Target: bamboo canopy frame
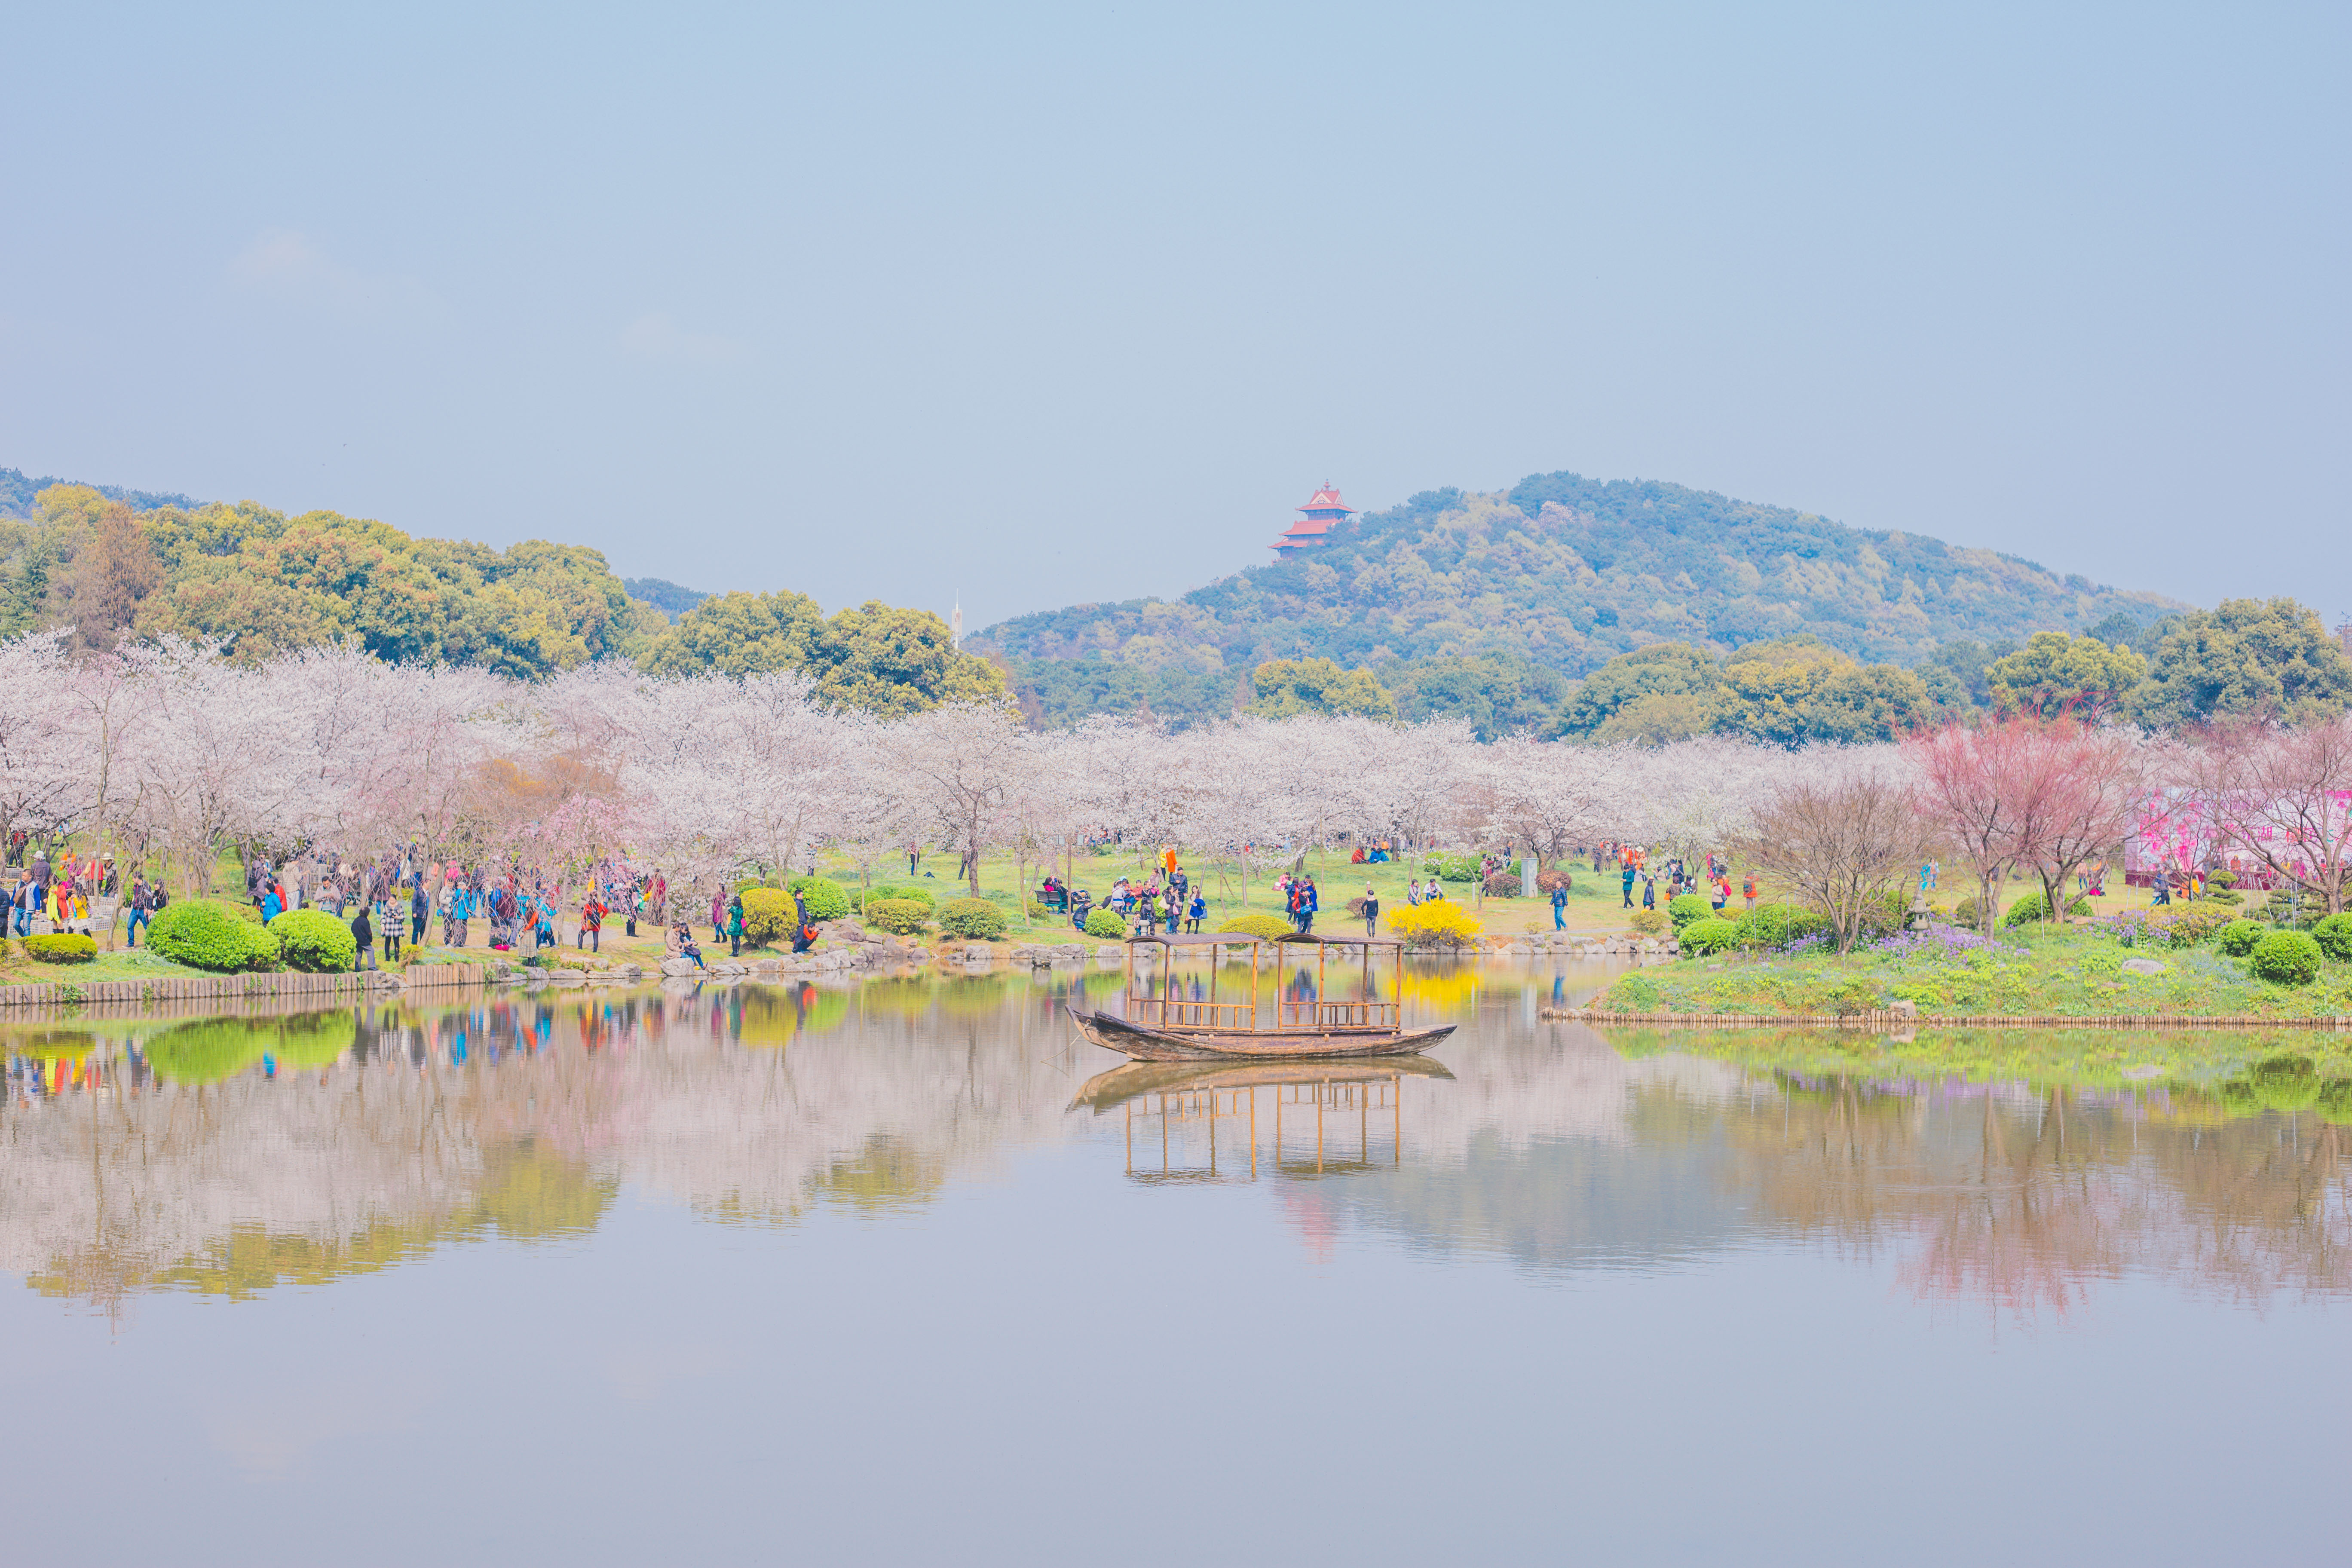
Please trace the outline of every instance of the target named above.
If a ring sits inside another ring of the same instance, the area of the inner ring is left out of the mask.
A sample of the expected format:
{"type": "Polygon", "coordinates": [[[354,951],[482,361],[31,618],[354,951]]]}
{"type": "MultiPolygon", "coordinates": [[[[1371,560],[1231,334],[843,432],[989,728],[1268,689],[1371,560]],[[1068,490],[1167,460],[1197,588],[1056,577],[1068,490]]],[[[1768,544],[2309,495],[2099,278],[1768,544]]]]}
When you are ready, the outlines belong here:
{"type": "Polygon", "coordinates": [[[1270,940],[1247,933],[1216,932],[1136,936],[1125,942],[1124,1012],[1130,1022],[1170,1027],[1255,1034],[1284,1033],[1301,1026],[1321,1031],[1394,1031],[1402,1027],[1402,963],[1398,963],[1391,1000],[1330,1003],[1324,999],[1328,952],[1333,947],[1363,949],[1365,993],[1371,993],[1371,949],[1402,949],[1402,942],[1394,938],[1324,936],[1308,933],[1287,934],[1270,940]],[[1262,1021],[1257,1000],[1264,947],[1312,945],[1318,953],[1314,1001],[1302,1004],[1276,1001],[1271,1026],[1262,1021]],[[1177,948],[1211,949],[1211,995],[1206,1002],[1171,999],[1173,963],[1177,948]],[[1251,950],[1252,981],[1247,1003],[1219,1002],[1217,949],[1244,945],[1251,950]],[[1160,947],[1161,995],[1138,995],[1136,989],[1136,949],[1148,944],[1160,947]]]}

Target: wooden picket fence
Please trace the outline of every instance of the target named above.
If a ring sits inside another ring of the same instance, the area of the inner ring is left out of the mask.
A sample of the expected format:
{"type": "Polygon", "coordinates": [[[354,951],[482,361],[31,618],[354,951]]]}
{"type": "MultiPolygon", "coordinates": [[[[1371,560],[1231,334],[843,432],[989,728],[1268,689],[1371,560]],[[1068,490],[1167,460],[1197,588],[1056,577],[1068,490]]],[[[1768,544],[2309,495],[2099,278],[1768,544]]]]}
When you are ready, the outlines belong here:
{"type": "MultiPolygon", "coordinates": [[[[289,973],[177,976],[79,983],[63,980],[47,984],[0,986],[0,1007],[128,1003],[163,1006],[187,1003],[262,1001],[327,1002],[359,998],[373,991],[389,993],[381,982],[371,987],[369,973],[289,973]]],[[[488,966],[458,964],[417,965],[400,973],[404,991],[483,984],[491,973],[488,966]]]]}

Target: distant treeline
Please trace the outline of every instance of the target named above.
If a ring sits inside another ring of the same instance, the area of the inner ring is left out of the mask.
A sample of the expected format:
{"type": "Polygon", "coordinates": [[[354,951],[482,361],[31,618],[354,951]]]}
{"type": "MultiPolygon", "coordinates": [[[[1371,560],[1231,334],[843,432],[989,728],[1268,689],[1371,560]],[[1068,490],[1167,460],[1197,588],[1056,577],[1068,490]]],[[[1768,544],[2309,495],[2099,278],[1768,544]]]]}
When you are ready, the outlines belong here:
{"type": "Polygon", "coordinates": [[[899,716],[963,698],[1003,699],[1004,683],[989,661],[956,652],[939,616],[871,602],[825,616],[802,594],[705,595],[657,579],[623,583],[594,548],[527,540],[502,550],[475,542],[414,536],[385,523],[320,510],[291,517],[252,502],[206,504],[51,482],[30,497],[29,516],[0,518],[0,637],[68,626],[79,646],[110,646],[121,638],[183,637],[215,644],[242,664],[310,647],[356,647],[388,662],[470,666],[530,681],[601,659],[624,659],[667,676],[788,670],[810,680],[816,701],[830,706],[899,716]]]}
{"type": "Polygon", "coordinates": [[[1659,643],[1616,658],[1578,683],[1509,655],[1449,656],[1349,669],[1325,658],[1266,660],[1232,697],[1231,709],[1277,717],[1301,712],[1406,720],[1458,719],[1486,741],[1519,731],[1540,737],[1659,745],[1709,733],[1791,747],[1816,742],[1870,743],[1977,714],[2021,714],[2131,722],[2155,731],[2232,718],[2267,718],[2308,724],[2352,709],[2352,661],[2314,613],[2290,598],[2225,601],[2213,611],[2185,611],[2145,625],[2117,614],[2083,635],[2040,631],[2022,644],[1954,639],[1911,669],[1883,661],[1865,664],[1807,634],[1751,643],[1725,655],[1685,642],[1659,643]]]}

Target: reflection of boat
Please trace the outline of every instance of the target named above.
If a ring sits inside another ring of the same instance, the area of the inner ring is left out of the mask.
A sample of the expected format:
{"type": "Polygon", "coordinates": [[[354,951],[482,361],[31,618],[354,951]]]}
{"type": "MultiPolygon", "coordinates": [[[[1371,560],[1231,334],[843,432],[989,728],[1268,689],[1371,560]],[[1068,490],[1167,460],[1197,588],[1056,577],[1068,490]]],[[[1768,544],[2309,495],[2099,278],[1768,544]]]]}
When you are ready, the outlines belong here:
{"type": "Polygon", "coordinates": [[[1071,1109],[1088,1108],[1100,1114],[1144,1095],[1247,1089],[1260,1087],[1315,1083],[1358,1083],[1412,1077],[1452,1080],[1454,1075],[1442,1064],[1416,1056],[1402,1056],[1370,1065],[1337,1062],[1172,1063],[1136,1060],[1097,1075],[1079,1089],[1071,1109]]]}
{"type": "Polygon", "coordinates": [[[1263,939],[1234,932],[1135,937],[1127,943],[1127,978],[1121,1015],[1068,1007],[1071,1017],[1090,1041],[1139,1061],[1188,1062],[1225,1060],[1354,1058],[1416,1054],[1451,1036],[1454,1025],[1408,1031],[1402,1026],[1402,948],[1393,939],[1286,935],[1269,944],[1263,939]],[[1328,1000],[1324,985],[1328,955],[1332,948],[1360,950],[1368,991],[1373,948],[1393,949],[1399,952],[1397,988],[1391,1000],[1328,1000]],[[1136,990],[1137,950],[1158,948],[1165,973],[1171,980],[1174,951],[1181,947],[1206,947],[1211,954],[1211,994],[1205,999],[1179,998],[1165,983],[1160,994],[1150,994],[1149,958],[1145,973],[1146,993],[1136,990]],[[1317,972],[1310,997],[1259,1003],[1258,991],[1262,950],[1271,944],[1276,952],[1311,945],[1317,952],[1317,972]],[[1218,949],[1244,946],[1251,952],[1251,985],[1245,1001],[1223,1001],[1216,996],[1218,949]]]}

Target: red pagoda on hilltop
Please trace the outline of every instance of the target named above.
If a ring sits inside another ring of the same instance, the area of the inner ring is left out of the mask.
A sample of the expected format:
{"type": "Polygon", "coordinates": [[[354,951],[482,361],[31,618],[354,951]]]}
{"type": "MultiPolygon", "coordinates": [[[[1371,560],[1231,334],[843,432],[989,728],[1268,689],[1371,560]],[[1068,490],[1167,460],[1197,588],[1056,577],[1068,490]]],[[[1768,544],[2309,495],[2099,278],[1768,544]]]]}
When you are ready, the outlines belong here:
{"type": "Polygon", "coordinates": [[[1355,511],[1345,505],[1337,488],[1327,482],[1298,510],[1303,513],[1272,546],[1278,561],[1293,559],[1299,552],[1325,544],[1331,531],[1355,511]]]}

